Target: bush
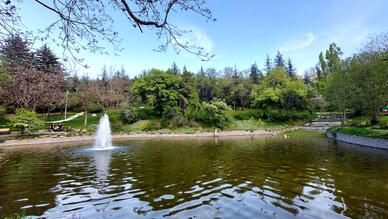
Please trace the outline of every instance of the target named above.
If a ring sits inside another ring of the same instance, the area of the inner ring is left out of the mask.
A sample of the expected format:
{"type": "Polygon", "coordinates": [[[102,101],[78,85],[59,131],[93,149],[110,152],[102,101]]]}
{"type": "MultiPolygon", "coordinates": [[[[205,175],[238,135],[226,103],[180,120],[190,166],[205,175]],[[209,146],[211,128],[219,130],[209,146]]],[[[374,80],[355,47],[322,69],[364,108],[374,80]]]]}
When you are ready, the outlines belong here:
{"type": "Polygon", "coordinates": [[[379,118],[379,122],[380,128],[385,129],[387,129],[388,127],[388,116],[383,116],[379,118]]]}
{"type": "Polygon", "coordinates": [[[269,121],[276,122],[281,121],[300,120],[307,120],[311,119],[312,116],[310,112],[306,111],[286,111],[271,109],[273,110],[266,110],[264,113],[263,118],[268,119],[269,121]]]}
{"type": "Polygon", "coordinates": [[[7,110],[6,109],[4,106],[0,106],[0,119],[1,117],[2,119],[5,114],[7,110]]]}
{"type": "Polygon", "coordinates": [[[88,108],[88,111],[91,113],[99,113],[103,112],[104,109],[102,105],[97,103],[95,103],[91,104],[88,108]]]}
{"type": "Polygon", "coordinates": [[[1,137],[0,138],[0,143],[6,142],[5,141],[5,139],[1,137]]]}
{"type": "Polygon", "coordinates": [[[34,112],[27,109],[21,108],[23,109],[19,109],[16,111],[16,115],[12,118],[11,117],[11,122],[13,127],[19,129],[23,135],[26,134],[30,134],[34,131],[38,129],[43,123],[38,117],[38,115],[34,112]]]}
{"type": "Polygon", "coordinates": [[[111,123],[111,126],[114,131],[118,131],[121,130],[122,126],[121,116],[120,115],[120,111],[116,109],[109,109],[105,111],[108,114],[110,123],[111,123]]]}
{"type": "Polygon", "coordinates": [[[180,108],[178,107],[166,107],[166,108],[163,113],[162,120],[162,125],[163,127],[174,128],[186,126],[188,124],[188,120],[187,119],[183,114],[180,108]]]}
{"type": "Polygon", "coordinates": [[[223,100],[214,100],[210,103],[203,103],[203,112],[201,118],[202,122],[203,122],[210,125],[214,127],[217,127],[222,129],[227,127],[231,123],[232,119],[229,113],[230,113],[231,110],[223,100]]]}
{"type": "Polygon", "coordinates": [[[152,119],[157,117],[157,115],[153,109],[152,107],[148,106],[143,106],[145,107],[140,107],[136,109],[136,112],[139,119],[142,120],[152,119]]]}
{"type": "Polygon", "coordinates": [[[255,119],[262,118],[263,114],[263,111],[258,109],[247,109],[245,110],[239,110],[233,111],[233,117],[238,120],[248,120],[252,118],[257,118],[255,119]]]}
{"type": "Polygon", "coordinates": [[[142,129],[142,131],[150,131],[157,130],[161,129],[161,126],[159,121],[155,120],[149,120],[142,129]]]}
{"type": "Polygon", "coordinates": [[[139,119],[138,115],[136,111],[133,107],[126,107],[122,109],[120,113],[121,120],[122,122],[127,124],[131,124],[138,121],[139,119]]]}

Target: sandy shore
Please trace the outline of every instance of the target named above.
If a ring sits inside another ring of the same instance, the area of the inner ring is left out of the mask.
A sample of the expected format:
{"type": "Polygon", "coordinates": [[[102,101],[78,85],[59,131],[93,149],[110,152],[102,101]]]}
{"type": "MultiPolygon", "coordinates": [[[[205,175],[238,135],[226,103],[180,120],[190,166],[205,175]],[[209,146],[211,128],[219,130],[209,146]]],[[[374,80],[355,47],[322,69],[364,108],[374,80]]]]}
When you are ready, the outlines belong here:
{"type": "MultiPolygon", "coordinates": [[[[255,131],[219,131],[215,134],[214,132],[201,132],[189,134],[182,133],[160,134],[150,134],[146,133],[142,134],[113,134],[112,137],[113,140],[141,139],[154,138],[183,138],[206,137],[220,137],[243,136],[269,136],[276,135],[282,132],[292,130],[297,128],[289,128],[276,131],[257,130],[255,131]]],[[[0,144],[0,148],[20,146],[31,146],[46,145],[51,144],[62,145],[80,143],[85,144],[94,142],[94,136],[74,136],[72,137],[49,137],[29,139],[17,140],[8,140],[0,144]]]]}

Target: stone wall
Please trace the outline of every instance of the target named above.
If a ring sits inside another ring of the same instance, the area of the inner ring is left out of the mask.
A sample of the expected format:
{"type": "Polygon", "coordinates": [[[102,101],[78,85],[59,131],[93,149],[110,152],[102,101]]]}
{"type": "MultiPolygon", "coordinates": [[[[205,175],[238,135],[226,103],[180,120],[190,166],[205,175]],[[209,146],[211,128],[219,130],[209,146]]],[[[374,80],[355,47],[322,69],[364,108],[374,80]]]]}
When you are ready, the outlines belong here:
{"type": "Polygon", "coordinates": [[[347,135],[339,133],[326,132],[326,136],[329,138],[348,143],[355,144],[363,146],[378,148],[388,150],[388,139],[375,138],[359,136],[351,135],[347,135]]]}

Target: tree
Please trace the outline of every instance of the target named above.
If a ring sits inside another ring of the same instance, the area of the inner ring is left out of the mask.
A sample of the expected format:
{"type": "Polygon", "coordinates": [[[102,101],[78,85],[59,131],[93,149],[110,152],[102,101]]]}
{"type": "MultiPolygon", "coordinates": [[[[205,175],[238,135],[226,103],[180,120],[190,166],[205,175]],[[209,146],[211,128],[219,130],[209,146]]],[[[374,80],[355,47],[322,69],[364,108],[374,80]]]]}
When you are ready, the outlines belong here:
{"type": "Polygon", "coordinates": [[[306,96],[307,98],[307,90],[305,86],[301,80],[292,80],[285,72],[282,68],[275,68],[268,73],[259,83],[258,85],[253,86],[251,94],[252,104],[254,107],[268,109],[281,109],[285,111],[297,109],[300,110],[306,109],[307,105],[306,96]]]}
{"type": "Polygon", "coordinates": [[[231,120],[231,116],[229,115],[229,111],[231,110],[225,102],[217,99],[209,103],[204,102],[203,105],[203,112],[201,118],[202,121],[214,127],[217,127],[222,129],[227,127],[230,124],[231,120]]]}
{"type": "Polygon", "coordinates": [[[134,93],[143,97],[143,99],[152,105],[154,110],[161,116],[167,107],[171,107],[178,106],[179,94],[178,89],[179,91],[182,78],[178,75],[170,73],[155,69],[152,69],[147,73],[143,75],[138,79],[135,82],[132,88],[134,93]]]}
{"type": "Polygon", "coordinates": [[[352,91],[353,99],[356,103],[361,104],[370,118],[371,124],[378,124],[378,115],[380,110],[384,105],[388,98],[388,62],[383,60],[384,56],[383,53],[379,53],[374,51],[369,52],[364,52],[357,55],[352,59],[349,70],[349,79],[352,86],[352,91]]]}
{"type": "Polygon", "coordinates": [[[285,66],[285,61],[282,54],[281,55],[280,51],[278,51],[276,56],[275,57],[274,61],[275,67],[277,67],[284,68],[285,66]]]}
{"type": "Polygon", "coordinates": [[[290,58],[289,58],[287,62],[287,64],[285,68],[285,70],[289,77],[295,79],[296,77],[296,69],[293,64],[290,58]]]}
{"type": "Polygon", "coordinates": [[[265,68],[266,74],[270,73],[269,72],[272,68],[272,63],[270,58],[268,54],[266,55],[265,68]]]}
{"type": "Polygon", "coordinates": [[[46,46],[44,46],[35,53],[31,53],[28,42],[19,36],[12,36],[3,44],[1,51],[4,56],[4,66],[9,75],[8,82],[2,86],[1,93],[5,103],[9,105],[13,105],[17,107],[23,107],[34,110],[38,108],[48,107],[52,104],[57,103],[62,99],[65,82],[65,73],[58,59],[52,51],[46,46]]]}
{"type": "Polygon", "coordinates": [[[38,117],[38,115],[34,112],[27,109],[22,108],[17,110],[15,115],[11,119],[12,126],[19,129],[23,135],[26,134],[30,134],[34,131],[38,129],[43,123],[38,117]]]}
{"type": "Polygon", "coordinates": [[[258,83],[260,78],[262,75],[261,71],[258,69],[256,63],[254,65],[253,63],[250,69],[250,74],[249,76],[252,82],[252,83],[256,84],[258,83]]]}
{"type": "Polygon", "coordinates": [[[348,65],[349,61],[345,62],[342,67],[340,63],[335,64],[332,68],[330,75],[328,75],[328,79],[326,91],[326,98],[339,113],[340,111],[341,120],[341,124],[345,126],[346,114],[346,109],[349,104],[350,87],[349,82],[348,65]]]}
{"type": "MultiPolygon", "coordinates": [[[[51,13],[53,20],[49,20],[49,24],[39,36],[39,39],[46,41],[50,39],[62,46],[72,57],[76,58],[75,55],[80,50],[87,50],[91,52],[105,52],[102,41],[110,43],[116,51],[120,50],[118,45],[121,40],[118,32],[113,25],[116,18],[120,15],[128,19],[131,25],[143,32],[143,29],[147,27],[156,31],[158,39],[164,39],[164,43],[160,45],[159,50],[166,50],[170,45],[178,52],[181,50],[197,55],[202,59],[207,60],[213,56],[207,52],[200,46],[193,44],[182,36],[190,32],[180,28],[176,25],[170,22],[171,14],[180,11],[187,11],[192,12],[202,17],[207,21],[215,21],[211,12],[205,5],[205,1],[199,0],[172,0],[138,1],[116,0],[83,1],[73,0],[55,0],[48,2],[38,0],[32,1],[43,8],[42,13],[51,13]],[[118,14],[111,14],[112,11],[118,14]]],[[[1,5],[0,16],[0,36],[5,35],[19,33],[23,32],[24,25],[20,22],[26,18],[18,13],[23,6],[23,1],[15,0],[7,0],[1,5]]]]}
{"type": "Polygon", "coordinates": [[[168,70],[170,71],[174,74],[179,74],[180,73],[180,69],[178,67],[174,61],[170,69],[168,70]]]}
{"type": "Polygon", "coordinates": [[[48,111],[48,117],[50,113],[50,109],[52,105],[58,103],[62,100],[65,88],[65,78],[66,74],[63,68],[61,63],[59,62],[59,58],[54,54],[50,48],[45,45],[35,53],[35,57],[36,67],[38,71],[42,71],[45,82],[45,87],[46,91],[48,91],[45,95],[41,95],[40,100],[41,98],[42,104],[41,102],[42,107],[47,107],[48,111]]]}

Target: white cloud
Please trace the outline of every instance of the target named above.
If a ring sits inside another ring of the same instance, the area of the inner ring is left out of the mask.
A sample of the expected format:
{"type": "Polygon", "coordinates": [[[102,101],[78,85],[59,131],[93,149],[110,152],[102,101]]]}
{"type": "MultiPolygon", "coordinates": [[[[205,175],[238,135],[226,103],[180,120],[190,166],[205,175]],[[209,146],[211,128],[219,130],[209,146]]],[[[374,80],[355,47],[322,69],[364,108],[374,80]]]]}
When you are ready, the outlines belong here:
{"type": "Polygon", "coordinates": [[[284,44],[283,46],[279,48],[280,52],[286,53],[298,50],[303,49],[309,46],[314,42],[316,37],[315,37],[313,33],[307,33],[304,37],[303,39],[293,40],[284,44]]]}
{"type": "Polygon", "coordinates": [[[186,25],[186,28],[183,29],[190,31],[187,33],[185,33],[180,37],[177,39],[183,44],[188,43],[192,45],[198,46],[203,48],[204,52],[209,53],[211,54],[213,49],[213,43],[212,41],[205,31],[197,27],[190,25],[186,25]]]}

